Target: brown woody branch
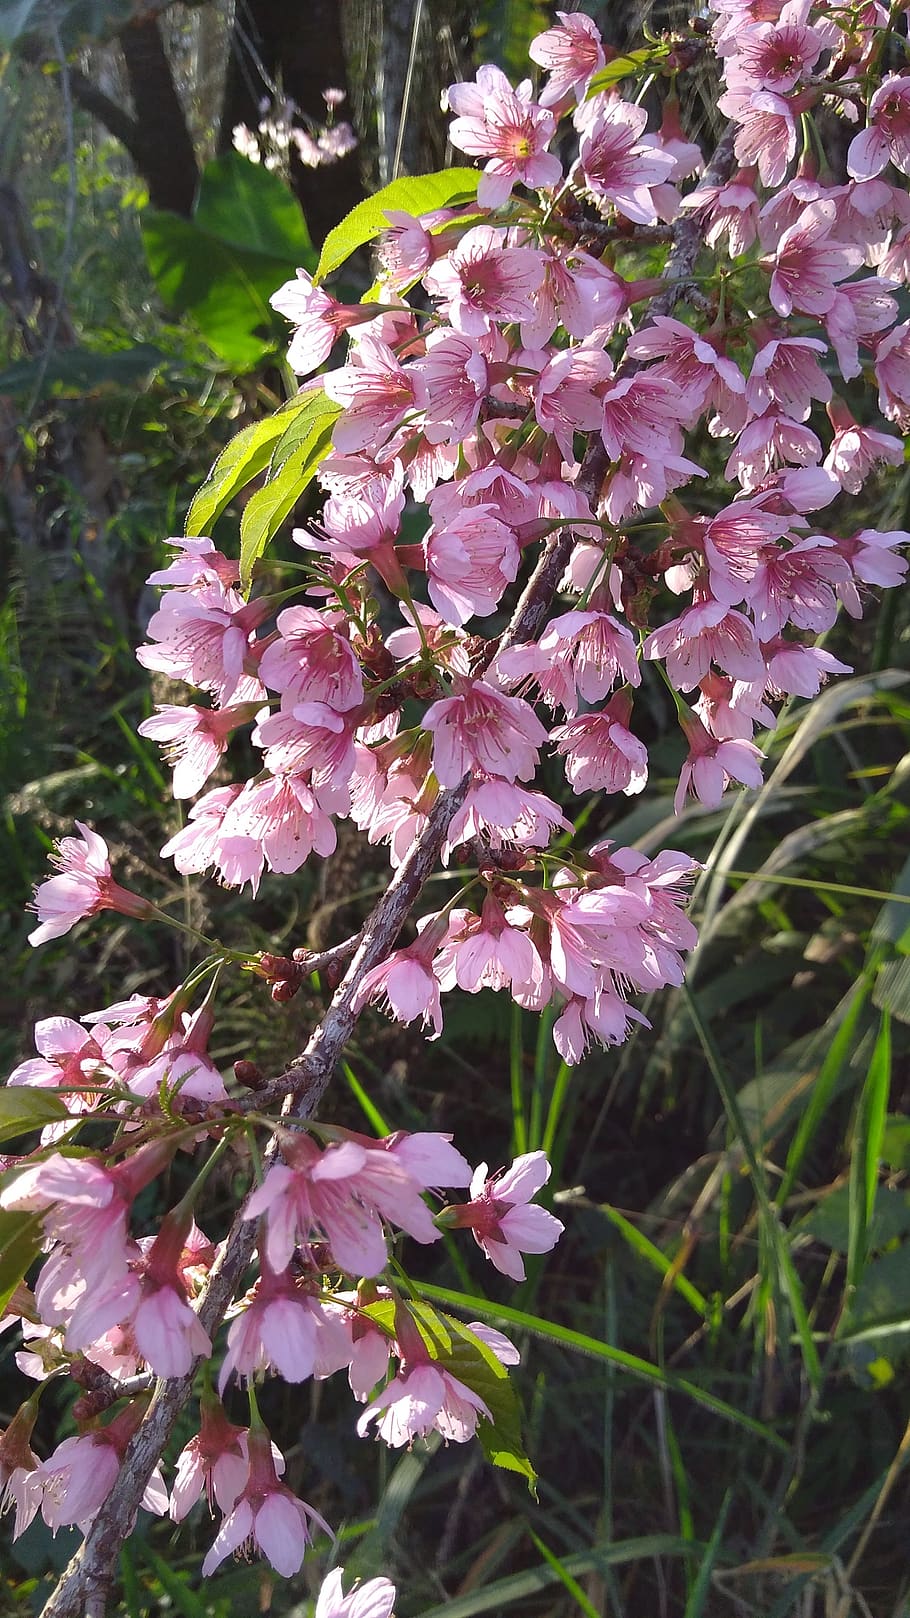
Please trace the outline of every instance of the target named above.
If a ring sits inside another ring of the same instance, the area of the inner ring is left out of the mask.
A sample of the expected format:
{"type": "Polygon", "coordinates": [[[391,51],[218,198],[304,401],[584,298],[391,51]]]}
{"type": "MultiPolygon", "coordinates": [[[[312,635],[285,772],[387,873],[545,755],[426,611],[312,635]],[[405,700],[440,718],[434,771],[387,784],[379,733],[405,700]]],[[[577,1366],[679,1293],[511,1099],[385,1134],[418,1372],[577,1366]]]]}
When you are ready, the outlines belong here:
{"type": "MultiPolygon", "coordinates": [[[[356,1021],[351,1004],[365,973],[388,956],[439,858],[450,823],[466,798],[470,775],[457,786],[441,793],[421,834],[368,919],[350,965],[322,1021],[298,1059],[254,1096],[257,1110],[282,1100],[284,1112],[302,1120],[314,1114],[356,1021]]],[[[98,1512],[84,1542],[45,1607],[41,1618],[102,1618],[120,1547],[130,1531],[149,1477],[162,1455],[193,1385],[193,1374],[157,1383],[150,1408],[130,1444],[112,1492],[98,1512]]],[[[551,536],[519,602],[501,644],[512,645],[536,637],[544,623],[575,543],[570,526],[551,536]]],[[[214,1336],[253,1256],[256,1240],[255,1225],[238,1214],[213,1267],[198,1313],[208,1335],[214,1336]]],[[[670,286],[651,306],[651,315],[671,312],[692,274],[703,239],[697,217],[687,213],[677,224],[665,274],[670,286]]],[[[596,501],[609,461],[599,436],[591,438],[576,484],[592,503],[596,501]]],[[[704,185],[722,184],[733,171],[733,129],[728,127],[704,176],[704,185]]]]}

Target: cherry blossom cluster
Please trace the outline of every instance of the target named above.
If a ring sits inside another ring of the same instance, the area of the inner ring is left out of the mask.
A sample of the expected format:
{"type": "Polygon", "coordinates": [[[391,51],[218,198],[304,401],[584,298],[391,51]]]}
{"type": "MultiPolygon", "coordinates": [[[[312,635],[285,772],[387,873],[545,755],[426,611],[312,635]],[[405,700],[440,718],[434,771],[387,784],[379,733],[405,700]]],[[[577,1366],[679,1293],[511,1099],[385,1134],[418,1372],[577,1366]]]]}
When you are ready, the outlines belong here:
{"type": "MultiPolygon", "coordinates": [[[[204,534],[174,540],[140,663],[201,699],[160,706],[139,730],[162,745],[188,818],[161,850],[178,871],[249,891],[333,853],[341,819],[389,854],[389,889],[363,930],[318,963],[336,992],[330,1068],[355,1019],[369,1006],[439,1037],[446,992],[502,991],[529,1012],[551,1007],[554,1044],[567,1064],[646,1021],[632,997],[680,983],[696,933],[684,907],[697,862],[671,849],[650,858],[605,836],[580,848],[568,806],[640,794],[650,777],[642,683],[665,685],[683,745],[674,803],[717,807],[730,783],[762,784],[758,729],[773,730],[780,700],[809,697],[848,667],[821,644],[841,612],[859,618],[869,589],[902,583],[910,534],[851,525],[849,503],[883,467],[900,465],[910,416],[910,328],[895,296],[910,274],[910,75],[881,74],[886,49],[907,47],[901,7],[716,0],[712,22],[640,54],[642,78],[671,77],[659,127],[650,129],[628,58],[617,64],[587,14],[566,12],[531,44],[539,89],[488,66],[448,91],[453,148],[481,164],[474,192],[420,216],[389,206],[371,293],[350,305],[302,271],[271,300],[293,327],[287,359],[303,383],[296,405],[332,429],[317,475],[322,511],[293,533],[298,558],[249,572],[204,534]],[[674,76],[708,52],[720,63],[727,130],[709,161],[683,127],[674,76]],[[825,169],[818,114],[854,125],[843,183],[825,169]],[[438,855],[451,897],[435,911],[416,903],[438,855]],[[228,750],[241,730],[258,761],[252,777],[235,779],[228,750]],[[399,893],[421,912],[403,942],[399,893]],[[712,440],[722,446],[723,476],[706,464],[712,440]]],[[[284,1483],[284,1460],[259,1416],[255,1387],[273,1373],[294,1384],[346,1372],[366,1432],[398,1447],[432,1431],[463,1443],[496,1421],[488,1389],[518,1358],[503,1334],[433,1313],[400,1280],[399,1245],[465,1229],[502,1276],[521,1282],[525,1255],[549,1251],[563,1226],[535,1201],[551,1170],[538,1150],[491,1174],[435,1132],[371,1139],[317,1119],[303,1103],[307,1054],[271,1088],[251,1060],[228,1083],[208,1052],[222,973],[239,965],[287,1001],[317,964],[307,952],[239,958],[206,939],[210,952],[175,990],[37,1024],[36,1051],[8,1080],[60,1099],[38,1149],[3,1178],[0,1208],[35,1221],[45,1252],[37,1278],[14,1295],[7,1323],[21,1326],[20,1368],[42,1386],[66,1369],[82,1384],[78,1431],[43,1461],[31,1452],[37,1393],[0,1439],[0,1481],[20,1534],[39,1510],[51,1528],[93,1522],[142,1434],[152,1379],[189,1379],[199,1361],[218,1361],[200,1396],[200,1429],[180,1455],[172,1488],[152,1469],[142,1503],[181,1522],[204,1492],[222,1519],[202,1571],[252,1544],[284,1575],[296,1572],[321,1517],[284,1483]],[[194,1217],[206,1177],[221,1153],[264,1131],[264,1166],[224,1241],[209,1240],[194,1217]],[[195,1182],[150,1236],[135,1232],[134,1200],[206,1143],[195,1182]],[[107,1151],[75,1146],[84,1118],[116,1126],[107,1151]],[[238,1381],[248,1389],[248,1424],[229,1419],[238,1381]]],[[[36,945],[107,909],[147,923],[169,918],[115,880],[104,838],[80,822],[34,899],[36,945]]],[[[394,1587],[378,1580],[344,1597],[339,1569],[323,1585],[316,1618],[389,1618],[394,1587]]]]}

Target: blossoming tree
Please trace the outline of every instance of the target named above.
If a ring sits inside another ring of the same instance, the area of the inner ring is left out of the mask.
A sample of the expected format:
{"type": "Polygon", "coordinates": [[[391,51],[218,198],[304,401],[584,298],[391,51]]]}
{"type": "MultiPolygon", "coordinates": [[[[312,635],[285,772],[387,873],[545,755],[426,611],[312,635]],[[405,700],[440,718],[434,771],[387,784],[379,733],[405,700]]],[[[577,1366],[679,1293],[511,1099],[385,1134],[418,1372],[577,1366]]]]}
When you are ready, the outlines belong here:
{"type": "MultiPolygon", "coordinates": [[[[249,1546],[284,1576],[298,1571],[320,1516],[291,1492],[256,1400],[262,1380],[347,1377],[361,1413],[355,1430],[398,1448],[434,1431],[534,1480],[507,1374],[518,1353],[503,1334],[432,1308],[403,1269],[408,1249],[466,1229],[499,1273],[520,1282],[524,1255],[549,1251],[563,1225],[535,1200],[551,1173],[542,1151],[490,1173],[438,1132],[368,1138],[331,1123],[330,1078],[366,1006],[439,1037],[449,990],[502,992],[528,1011],[554,1007],[553,1038],[565,1062],[622,1041],[641,1016],[634,995],[680,983],[695,931],[684,910],[692,858],[586,842],[536,778],[544,749],[561,762],[572,795],[641,793],[649,756],[635,719],[643,663],[654,663],[670,692],[687,749],[675,798],[716,806],[730,783],[761,784],[756,727],[774,728],[775,704],[849,670],[820,643],[841,609],[858,618],[868,589],[903,581],[905,532],[847,531],[819,515],[882,464],[899,464],[910,416],[910,332],[894,294],[910,275],[910,78],[881,70],[903,8],[718,0],[710,24],[612,58],[586,14],[565,13],[530,46],[541,83],[513,86],[494,65],[449,90],[452,146],[481,165],[393,183],[330,235],[318,270],[276,290],[301,391],[229,444],[194,500],[170,563],[150,579],[163,590],[139,661],[208,699],[160,709],[139,728],[162,745],[189,820],[161,851],[179,870],[256,894],[264,871],[285,875],[334,851],[339,818],[389,850],[390,881],[358,934],[322,953],[237,955],[207,938],[183,983],[90,1012],[46,1018],[2,1097],[5,1135],[41,1130],[37,1148],[8,1162],[2,1186],[6,1326],[21,1331],[20,1365],[39,1385],[0,1440],[0,1480],[19,1535],[39,1511],[50,1526],[80,1525],[85,1540],[45,1610],[49,1618],[106,1612],[117,1553],[141,1506],[181,1521],[204,1492],[217,1518],[202,1573],[249,1546]],[[330,1001],[305,1050],[277,1076],[240,1061],[229,1083],[208,1054],[221,984],[230,971],[258,974],[281,1004],[316,972],[330,1001]],[[707,153],[684,132],[673,84],[692,62],[713,51],[723,72],[725,132],[707,153]],[[215,1163],[252,1139],[259,1171],[223,1240],[205,1234],[205,1185],[215,1163]],[[326,496],[319,521],[293,531],[301,582],[275,596],[257,589],[257,564],[314,478],[326,496]],[[40,1459],[29,1442],[43,1381],[69,1372],[83,1388],[77,1434],[40,1459]],[[154,1233],[138,1235],[133,1202],[180,1154],[197,1172],[154,1233]],[[324,283],[356,248],[377,239],[379,278],[359,304],[340,303],[324,283]],[[844,182],[820,168],[816,115],[822,107],[853,125],[844,182]],[[208,536],[235,494],[255,480],[232,556],[208,536]],[[222,783],[233,733],[246,730],[259,765],[252,778],[222,783]],[[703,429],[729,448],[721,487],[694,458],[703,429]],[[438,864],[465,878],[442,909],[428,909],[424,887],[438,864]],[[197,1389],[198,1430],[175,1460],[167,1452],[175,1420],[197,1389]],[[668,79],[661,126],[650,131],[638,91],[668,79]],[[405,509],[424,513],[419,543],[402,540],[405,509]]],[[[35,896],[35,946],[108,909],[151,926],[170,918],[116,881],[101,832],[79,822],[35,896]]],[[[337,1567],[323,1583],[316,1618],[389,1618],[396,1592],[381,1578],[346,1593],[337,1567]]]]}

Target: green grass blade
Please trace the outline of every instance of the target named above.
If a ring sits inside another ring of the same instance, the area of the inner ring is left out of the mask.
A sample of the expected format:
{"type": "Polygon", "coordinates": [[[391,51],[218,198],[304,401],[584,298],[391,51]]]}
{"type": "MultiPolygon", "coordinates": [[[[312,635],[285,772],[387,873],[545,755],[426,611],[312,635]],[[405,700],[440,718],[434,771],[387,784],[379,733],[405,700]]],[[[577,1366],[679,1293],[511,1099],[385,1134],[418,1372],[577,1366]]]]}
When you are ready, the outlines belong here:
{"type": "Polygon", "coordinates": [[[665,1278],[672,1275],[672,1285],[700,1316],[707,1318],[709,1311],[708,1302],[694,1285],[682,1274],[673,1274],[673,1261],[629,1220],[616,1209],[607,1204],[597,1204],[599,1209],[622,1235],[632,1250],[665,1278]]]}
{"type": "Polygon", "coordinates": [[[510,1076],[513,1130],[513,1155],[518,1156],[528,1151],[528,1134],[524,1106],[523,1081],[523,1059],[522,1014],[520,1006],[513,1002],[511,1009],[510,1036],[510,1076]]]}
{"type": "Polygon", "coordinates": [[[837,1031],[812,1087],[806,1109],[800,1118],[788,1152],[784,1174],[776,1197],[777,1207],[782,1207],[791,1194],[805,1154],[821,1122],[850,1050],[859,1017],[868,997],[870,983],[864,976],[855,986],[853,998],[837,1031]]]}
{"type": "Polygon", "coordinates": [[[801,1346],[807,1374],[813,1390],[819,1389],[822,1374],[818,1351],[813,1337],[800,1281],[792,1261],[786,1235],[780,1223],[778,1211],[769,1198],[763,1167],[759,1160],[741,1110],[737,1093],[727,1076],[712,1037],[689,986],[683,985],[683,994],[710,1069],[715,1079],[731,1129],[748,1166],[759,1215],[777,1262],[782,1289],[787,1295],[801,1346]]]}
{"type": "Polygon", "coordinates": [[[732,1490],[728,1490],[722,1502],[713,1531],[704,1556],[700,1563],[697,1577],[688,1598],[683,1618],[705,1618],[706,1604],[714,1568],[722,1541],[724,1529],[732,1498],[732,1490]]]}
{"type": "Polygon", "coordinates": [[[585,1593],[565,1564],[553,1551],[549,1549],[533,1530],[529,1530],[530,1536],[535,1546],[547,1563],[554,1571],[561,1582],[580,1610],[586,1614],[586,1618],[601,1618],[601,1615],[585,1593]]]}
{"type": "Polygon", "coordinates": [[[533,1335],[557,1343],[562,1347],[610,1363],[643,1381],[686,1396],[718,1416],[751,1432],[782,1452],[789,1453],[788,1443],[759,1421],[687,1379],[662,1370],[653,1363],[585,1334],[514,1308],[449,1289],[421,1282],[420,1291],[423,1296],[467,1313],[469,1317],[485,1319],[525,1329],[533,1335]]]}
{"type": "MultiPolygon", "coordinates": [[[[497,1613],[513,1602],[525,1600],[550,1585],[561,1582],[561,1575],[547,1562],[539,1567],[498,1580],[491,1584],[425,1610],[418,1618],[473,1618],[477,1614],[492,1612],[497,1613]]],[[[691,1554],[693,1546],[672,1536],[656,1534],[596,1547],[591,1551],[577,1553],[564,1559],[562,1569],[572,1577],[602,1568],[651,1559],[662,1556],[691,1554]]]]}
{"type": "Polygon", "coordinates": [[[852,1147],[849,1189],[849,1221],[846,1283],[849,1297],[858,1284],[868,1258],[869,1234],[878,1183],[878,1168],[891,1082],[891,1040],[890,1017],[887,1011],[883,1011],[878,1035],[859,1101],[852,1147]]]}

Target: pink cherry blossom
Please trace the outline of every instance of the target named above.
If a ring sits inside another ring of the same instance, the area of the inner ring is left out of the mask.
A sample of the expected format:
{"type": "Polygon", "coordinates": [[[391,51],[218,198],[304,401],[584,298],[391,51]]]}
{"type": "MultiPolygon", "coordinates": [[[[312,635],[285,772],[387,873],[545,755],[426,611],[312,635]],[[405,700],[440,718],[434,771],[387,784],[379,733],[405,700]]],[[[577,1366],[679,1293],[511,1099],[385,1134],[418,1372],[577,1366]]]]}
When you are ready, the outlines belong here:
{"type": "Polygon", "coordinates": [[[174,679],[184,680],[213,693],[221,706],[228,704],[236,694],[240,699],[252,694],[242,690],[247,664],[252,654],[252,632],[265,610],[258,601],[247,605],[236,591],[214,583],[190,590],[170,590],[150,620],[147,631],[152,643],[140,646],[135,656],[145,668],[159,671],[174,679]]]}
{"type": "Polygon", "coordinates": [[[464,334],[448,332],[444,329],[430,335],[427,342],[426,354],[412,362],[408,372],[417,402],[426,414],[423,430],[427,442],[432,445],[459,444],[476,425],[487,388],[487,362],[476,340],[464,334]]]}
{"type": "Polygon", "coordinates": [[[80,920],[109,909],[137,919],[147,919],[154,911],[150,903],[116,883],[112,875],[107,844],[97,833],[80,821],[75,821],[79,837],[64,837],[57,843],[50,862],[61,872],[37,886],[29,908],[37,914],[40,925],[29,934],[29,943],[34,947],[65,934],[80,920]]]}
{"type": "Polygon", "coordinates": [[[396,1021],[409,1023],[419,1018],[424,1029],[433,1028],[427,1036],[431,1040],[440,1037],[443,1024],[439,985],[424,942],[420,941],[409,948],[396,951],[365,974],[356,990],[351,1009],[355,1014],[368,1004],[376,1004],[396,1021]]]}
{"type": "Polygon", "coordinates": [[[469,911],[456,911],[452,913],[448,938],[436,958],[434,969],[443,989],[456,985],[472,994],[485,987],[498,991],[515,986],[531,993],[543,985],[544,967],[537,949],[526,927],[532,915],[521,906],[512,906],[507,912],[500,900],[491,892],[486,895],[480,917],[469,911]]]}
{"type": "Polygon", "coordinates": [[[647,122],[647,114],[644,109],[622,101],[618,97],[601,95],[584,102],[575,113],[574,122],[580,133],[578,166],[583,183],[598,201],[611,203],[626,217],[638,224],[654,224],[658,218],[651,190],[669,180],[675,168],[675,159],[643,135],[647,122]]]}
{"type": "Polygon", "coordinates": [[[823,464],[835,476],[842,487],[849,493],[858,494],[876,464],[884,463],[896,466],[903,463],[903,441],[899,438],[862,425],[856,421],[841,400],[829,407],[829,415],[835,429],[830,448],[823,464]]]}
{"type": "Polygon", "coordinates": [[[540,104],[545,107],[557,107],[571,96],[580,102],[593,75],[604,65],[605,57],[600,34],[592,18],[585,13],[556,11],[560,23],[536,36],[528,47],[529,57],[549,74],[548,82],[540,94],[540,104]]]}
{"type": "Polygon", "coordinates": [[[848,171],[854,179],[865,180],[879,174],[890,160],[903,174],[910,174],[910,77],[893,76],[886,79],[875,91],[869,103],[867,128],[852,139],[847,156],[848,171]]]}
{"type": "Polygon", "coordinates": [[[310,1522],[315,1521],[331,1538],[331,1531],[318,1512],[295,1496],[279,1480],[271,1444],[262,1426],[250,1430],[248,1438],[249,1472],[247,1482],[229,1514],[224,1518],[214,1541],[202,1564],[203,1577],[209,1577],[228,1555],[250,1548],[260,1551],[282,1577],[290,1577],[299,1570],[306,1549],[310,1542],[310,1522]]]}
{"type": "Polygon", "coordinates": [[[755,745],[745,740],[718,741],[710,735],[695,715],[685,721],[685,729],[689,744],[689,751],[674,798],[674,810],[678,815],[682,810],[687,794],[691,793],[707,808],[719,808],[724,791],[733,779],[755,789],[763,784],[760,759],[764,756],[755,745]]]}
{"type": "Polygon", "coordinates": [[[325,362],[339,336],[352,325],[372,317],[372,312],[357,306],[345,306],[314,284],[308,272],[298,268],[297,279],[286,282],[269,300],[272,307],[290,321],[295,328],[287,356],[290,367],[300,376],[306,376],[325,362]]]}
{"type": "Polygon", "coordinates": [[[478,204],[483,208],[497,208],[507,200],[516,182],[534,188],[555,186],[563,176],[559,160],[545,150],[555,130],[555,117],[532,99],[530,80],[513,89],[504,73],[491,63],[479,67],[475,83],[460,82],[448,88],[448,104],[457,115],[448,132],[453,146],[469,155],[488,158],[478,189],[478,204]]]}
{"type": "Polygon", "coordinates": [[[782,316],[788,316],[795,310],[817,316],[825,313],[834,304],[837,284],[851,274],[863,260],[861,250],[839,242],[831,234],[836,218],[836,206],[833,201],[823,200],[811,204],[801,212],[796,222],[781,235],[774,255],[770,297],[773,307],[782,316]]]}
{"type": "Polygon", "coordinates": [[[318,1594],[314,1618],[391,1618],[397,1592],[395,1586],[386,1578],[373,1578],[362,1584],[356,1582],[348,1595],[344,1597],[342,1581],[345,1569],[341,1567],[333,1570],[325,1579],[318,1594]]]}
{"type": "Polygon", "coordinates": [[[635,795],[644,789],[648,776],[648,756],[646,747],[628,728],[631,711],[631,701],[620,693],[599,713],[587,713],[551,731],[551,739],[556,745],[556,752],[563,757],[567,779],[576,793],[599,791],[635,795]]]}
{"type": "Polygon", "coordinates": [[[432,704],[424,716],[423,724],[434,736],[433,762],[436,775],[443,786],[455,786],[471,771],[476,770],[510,779],[527,779],[533,775],[537,764],[537,750],[546,739],[546,731],[528,704],[521,699],[503,695],[484,681],[455,678],[455,695],[432,704]]]}
{"type": "Polygon", "coordinates": [[[879,407],[886,419],[895,422],[904,433],[910,428],[910,320],[895,326],[876,345],[874,367],[879,389],[878,398],[879,407]]]}
{"type": "Polygon", "coordinates": [[[412,375],[404,370],[389,346],[377,337],[365,336],[353,351],[351,362],[341,369],[327,373],[323,383],[327,396],[345,408],[333,431],[333,442],[338,453],[348,454],[385,439],[415,405],[412,375]]]}
{"type": "Polygon", "coordinates": [[[720,111],[738,125],[735,143],[736,158],[744,166],[755,164],[765,185],[775,187],[782,183],[790,163],[796,155],[797,137],[793,111],[787,99],[769,90],[739,90],[729,89],[717,100],[720,111]]]}
{"type": "Polygon", "coordinates": [[[520,550],[513,531],[495,515],[498,507],[492,504],[480,504],[459,508],[457,501],[452,501],[448,485],[429,498],[429,505],[434,524],[424,543],[430,599],[446,622],[461,626],[473,615],[488,616],[495,611],[508,584],[516,578],[520,561],[520,550]]]}
{"type": "Polygon", "coordinates": [[[470,1228],[475,1239],[487,1257],[501,1273],[518,1283],[526,1279],[522,1254],[547,1252],[555,1246],[564,1229],[562,1223],[546,1210],[532,1204],[531,1200],[549,1179],[551,1167],[544,1152],[535,1151],[516,1158],[509,1168],[488,1177],[487,1163],[480,1163],[472,1179],[469,1202],[458,1207],[453,1220],[457,1226],[470,1228]]]}
{"type": "Polygon", "coordinates": [[[377,1434],[392,1448],[410,1445],[415,1437],[422,1437],[435,1429],[447,1440],[462,1443],[473,1437],[479,1416],[492,1421],[491,1411],[481,1397],[439,1364],[432,1364],[427,1360],[403,1364],[398,1374],[372,1401],[357,1421],[358,1435],[366,1437],[371,1423],[376,1422],[377,1434]]]}
{"type": "Polygon", "coordinates": [[[176,799],[189,798],[200,791],[225,752],[233,729],[252,720],[257,705],[251,703],[218,709],[205,709],[193,706],[157,705],[156,714],[138,725],[138,733],[163,744],[166,761],[174,768],[172,791],[176,799]]]}
{"type": "Polygon", "coordinates": [[[519,322],[534,316],[534,297],[543,276],[543,256],[532,248],[508,246],[506,232],[481,224],[467,231],[455,248],[437,260],[424,276],[424,284],[454,329],[475,336],[481,336],[490,330],[492,323],[519,322]]]}

